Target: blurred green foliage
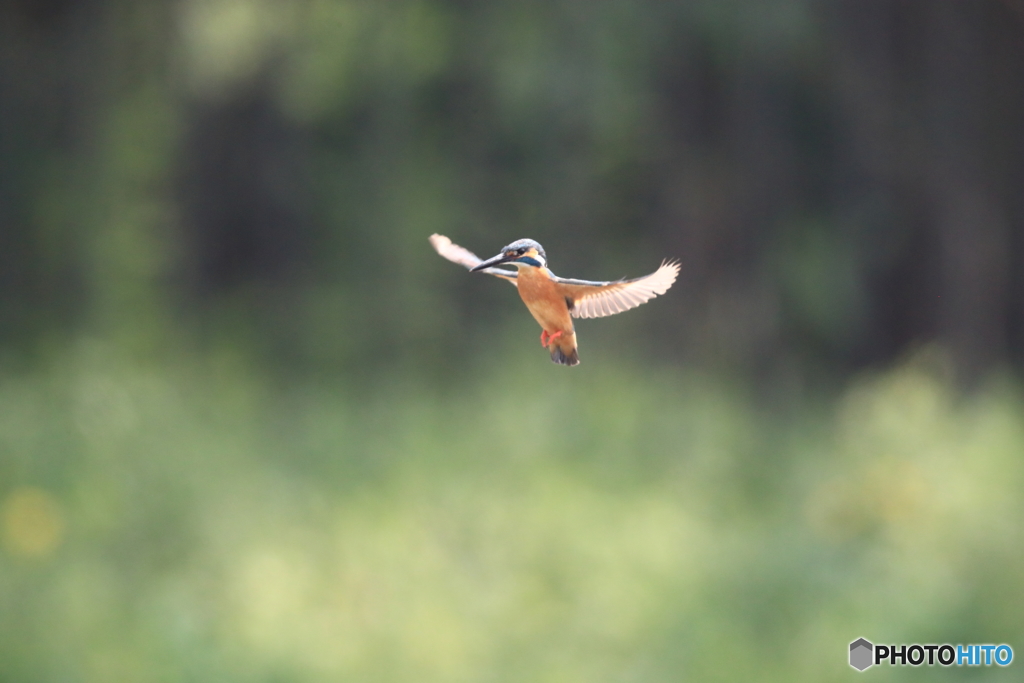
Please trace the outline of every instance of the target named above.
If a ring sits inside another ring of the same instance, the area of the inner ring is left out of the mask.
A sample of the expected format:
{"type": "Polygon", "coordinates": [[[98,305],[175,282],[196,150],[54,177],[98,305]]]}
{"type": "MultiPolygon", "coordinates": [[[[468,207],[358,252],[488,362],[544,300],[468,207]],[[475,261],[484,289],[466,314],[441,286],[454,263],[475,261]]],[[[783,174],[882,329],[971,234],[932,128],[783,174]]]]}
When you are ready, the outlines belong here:
{"type": "Polygon", "coordinates": [[[750,374],[760,381],[839,382],[853,370],[889,362],[922,341],[941,340],[968,381],[1024,356],[1020,244],[1024,98],[1020,16],[1009,2],[772,0],[487,2],[422,0],[376,3],[353,0],[157,0],[143,5],[125,0],[10,0],[0,19],[0,346],[14,364],[85,332],[155,354],[178,345],[242,347],[288,374],[300,372],[373,382],[376,371],[459,367],[467,348],[487,348],[497,324],[518,305],[505,291],[468,279],[425,253],[423,237],[438,231],[483,254],[527,235],[543,243],[558,274],[596,279],[644,274],[666,256],[682,259],[682,277],[672,298],[603,325],[608,334],[632,338],[635,353],[750,374]]]}
{"type": "MultiPolygon", "coordinates": [[[[846,644],[862,634],[880,642],[1014,642],[1024,627],[1019,611],[1024,431],[1021,393],[997,382],[968,398],[956,398],[936,353],[924,353],[891,372],[858,380],[833,407],[809,406],[785,415],[766,413],[739,387],[699,373],[603,365],[575,375],[534,363],[496,367],[459,392],[408,383],[365,397],[312,385],[274,388],[232,357],[184,360],[172,368],[127,362],[116,347],[89,341],[39,375],[4,377],[0,387],[0,443],[4,492],[0,570],[0,671],[11,680],[155,681],[198,680],[587,681],[660,680],[847,680],[846,644]]],[[[890,680],[916,680],[922,672],[909,669],[871,672],[890,680]]]]}

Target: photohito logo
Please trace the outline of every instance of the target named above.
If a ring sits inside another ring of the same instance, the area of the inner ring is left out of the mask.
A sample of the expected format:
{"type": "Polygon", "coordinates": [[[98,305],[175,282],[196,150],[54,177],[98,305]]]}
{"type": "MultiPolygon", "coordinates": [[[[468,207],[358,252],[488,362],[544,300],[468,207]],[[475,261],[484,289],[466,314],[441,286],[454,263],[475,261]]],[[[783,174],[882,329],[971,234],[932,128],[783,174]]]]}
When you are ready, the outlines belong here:
{"type": "Polygon", "coordinates": [[[859,671],[863,671],[872,666],[887,661],[890,666],[902,665],[919,666],[923,664],[947,666],[1007,666],[1013,661],[1013,649],[1008,645],[980,644],[958,645],[943,644],[875,645],[864,638],[859,638],[849,644],[849,665],[859,671]]]}

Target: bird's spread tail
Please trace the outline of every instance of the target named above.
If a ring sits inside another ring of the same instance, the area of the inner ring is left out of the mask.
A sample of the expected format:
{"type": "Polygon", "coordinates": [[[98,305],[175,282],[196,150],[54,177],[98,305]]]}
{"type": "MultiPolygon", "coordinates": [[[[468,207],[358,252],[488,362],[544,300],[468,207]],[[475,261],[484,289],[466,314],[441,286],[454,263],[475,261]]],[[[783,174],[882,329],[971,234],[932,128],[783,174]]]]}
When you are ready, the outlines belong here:
{"type": "Polygon", "coordinates": [[[574,366],[580,363],[577,349],[574,337],[564,343],[557,341],[551,346],[551,358],[554,363],[569,366],[574,366]]]}

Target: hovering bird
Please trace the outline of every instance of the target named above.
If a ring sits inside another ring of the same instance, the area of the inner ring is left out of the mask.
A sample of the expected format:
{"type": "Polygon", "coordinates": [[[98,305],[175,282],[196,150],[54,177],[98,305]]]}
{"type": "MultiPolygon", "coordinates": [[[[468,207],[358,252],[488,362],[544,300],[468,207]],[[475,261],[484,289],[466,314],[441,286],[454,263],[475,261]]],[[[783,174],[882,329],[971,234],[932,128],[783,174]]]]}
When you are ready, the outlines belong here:
{"type": "Polygon", "coordinates": [[[443,235],[433,234],[428,240],[441,256],[474,272],[482,272],[507,280],[517,287],[521,297],[530,312],[543,329],[540,338],[542,346],[549,349],[553,363],[575,366],[579,361],[576,337],[571,318],[593,318],[607,316],[634,308],[667,291],[675,281],[679,271],[679,263],[666,261],[654,273],[636,279],[602,282],[563,278],[554,275],[547,267],[546,255],[542,245],[531,239],[520,239],[504,247],[499,254],[485,261],[443,235]],[[503,264],[515,266],[516,270],[496,267],[503,264]]]}

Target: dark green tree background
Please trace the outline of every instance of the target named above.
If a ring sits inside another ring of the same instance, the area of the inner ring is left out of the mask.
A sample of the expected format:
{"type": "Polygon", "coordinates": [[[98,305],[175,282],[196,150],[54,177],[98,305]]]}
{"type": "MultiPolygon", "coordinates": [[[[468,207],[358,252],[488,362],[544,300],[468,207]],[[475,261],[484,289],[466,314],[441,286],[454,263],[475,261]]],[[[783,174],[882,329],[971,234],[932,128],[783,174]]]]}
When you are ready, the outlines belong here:
{"type": "Polygon", "coordinates": [[[452,3],[210,2],[10,2],[3,3],[2,123],[3,345],[28,349],[44,338],[136,320],[120,296],[158,309],[162,326],[210,330],[229,308],[239,343],[256,344],[268,360],[319,371],[453,358],[488,339],[464,328],[487,294],[457,312],[451,303],[470,293],[424,254],[423,236],[436,229],[484,253],[526,234],[547,245],[558,271],[602,278],[644,272],[665,255],[684,260],[677,293],[635,322],[658,356],[685,362],[713,362],[753,372],[838,374],[892,360],[917,343],[941,339],[967,377],[1021,358],[1021,220],[1024,10],[1012,2],[452,3]],[[317,341],[332,335],[349,337],[339,344],[317,341]]]}

